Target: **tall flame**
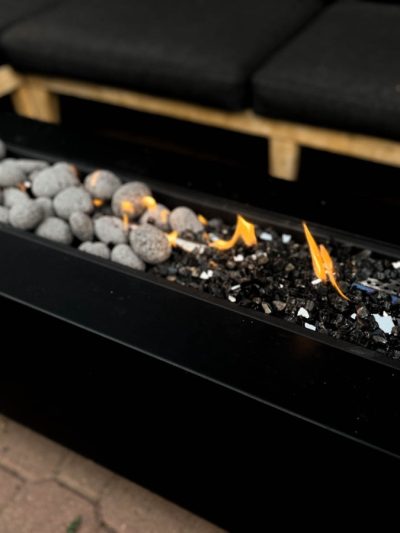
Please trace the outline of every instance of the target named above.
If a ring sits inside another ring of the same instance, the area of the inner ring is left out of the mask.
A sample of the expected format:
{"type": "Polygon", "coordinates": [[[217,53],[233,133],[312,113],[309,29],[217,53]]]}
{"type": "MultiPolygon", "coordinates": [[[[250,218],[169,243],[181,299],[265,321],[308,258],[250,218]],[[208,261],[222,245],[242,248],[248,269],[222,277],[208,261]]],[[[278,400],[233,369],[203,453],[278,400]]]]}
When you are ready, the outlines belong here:
{"type": "Polygon", "coordinates": [[[319,247],[307,226],[305,222],[303,222],[303,228],[309,248],[314,272],[318,279],[324,282],[329,281],[341,297],[348,301],[349,299],[343,292],[337,282],[335,276],[334,263],[328,251],[325,246],[321,244],[319,247]]]}
{"type": "Polygon", "coordinates": [[[210,246],[219,250],[227,250],[233,247],[241,239],[245,245],[249,247],[257,244],[257,238],[255,232],[255,225],[245,220],[241,215],[237,215],[237,222],[235,231],[231,239],[227,241],[221,240],[214,241],[210,246]]]}

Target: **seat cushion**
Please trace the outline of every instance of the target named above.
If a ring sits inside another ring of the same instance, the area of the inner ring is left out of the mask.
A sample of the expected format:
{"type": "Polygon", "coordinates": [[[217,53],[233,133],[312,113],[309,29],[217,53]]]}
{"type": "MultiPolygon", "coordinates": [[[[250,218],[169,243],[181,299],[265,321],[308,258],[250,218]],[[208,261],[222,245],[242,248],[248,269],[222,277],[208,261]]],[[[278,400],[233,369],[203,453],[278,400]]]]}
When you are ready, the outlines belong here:
{"type": "Polygon", "coordinates": [[[399,138],[400,131],[400,6],[363,2],[336,4],[328,8],[294,39],[266,62],[253,78],[254,109],[260,114],[303,122],[399,138]]]}
{"type": "Polygon", "coordinates": [[[0,30],[2,30],[14,22],[25,19],[28,16],[40,12],[47,7],[62,0],[0,0],[0,30]]]}
{"type": "Polygon", "coordinates": [[[11,63],[23,70],[62,75],[131,88],[142,91],[234,109],[244,106],[249,92],[249,77],[266,57],[291,36],[327,3],[322,0],[222,0],[70,0],[9,29],[2,37],[2,46],[11,63]]]}

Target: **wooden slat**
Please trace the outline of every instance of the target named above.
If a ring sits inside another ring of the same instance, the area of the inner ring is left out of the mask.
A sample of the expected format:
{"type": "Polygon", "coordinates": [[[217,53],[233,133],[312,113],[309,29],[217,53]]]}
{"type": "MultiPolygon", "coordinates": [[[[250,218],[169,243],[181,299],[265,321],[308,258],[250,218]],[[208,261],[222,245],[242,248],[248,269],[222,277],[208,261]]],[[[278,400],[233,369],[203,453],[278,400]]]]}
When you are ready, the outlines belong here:
{"type": "MultiPolygon", "coordinates": [[[[32,86],[37,85],[44,88],[52,93],[71,96],[110,104],[140,111],[240,132],[252,135],[276,139],[287,146],[295,144],[308,147],[400,167],[400,142],[385,139],[371,136],[340,131],[284,121],[270,119],[256,115],[250,110],[231,112],[161,97],[153,96],[133,91],[62,78],[35,76],[29,76],[29,82],[32,86]]],[[[298,150],[290,149],[291,155],[298,159],[298,150]]],[[[282,161],[279,166],[284,166],[282,161]]]]}
{"type": "Polygon", "coordinates": [[[0,67],[0,97],[8,95],[15,91],[18,87],[20,83],[20,78],[16,72],[8,65],[4,65],[0,67]]]}

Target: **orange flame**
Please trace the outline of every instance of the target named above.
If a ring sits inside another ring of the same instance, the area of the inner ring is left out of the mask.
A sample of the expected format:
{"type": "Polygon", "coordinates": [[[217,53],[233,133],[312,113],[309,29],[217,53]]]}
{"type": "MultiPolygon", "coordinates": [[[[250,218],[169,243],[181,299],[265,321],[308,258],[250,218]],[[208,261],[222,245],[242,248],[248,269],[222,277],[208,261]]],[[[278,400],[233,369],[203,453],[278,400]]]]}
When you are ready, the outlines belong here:
{"type": "Polygon", "coordinates": [[[122,200],[120,204],[120,209],[122,214],[123,222],[123,226],[125,230],[129,230],[129,221],[131,217],[134,213],[135,212],[135,208],[132,202],[128,200],[122,200]]]}
{"type": "Polygon", "coordinates": [[[233,247],[241,239],[245,245],[249,247],[257,244],[257,238],[255,232],[255,225],[245,220],[241,215],[237,215],[237,222],[235,231],[231,239],[227,241],[221,240],[214,241],[210,246],[219,250],[227,250],[233,247]]]}
{"type": "Polygon", "coordinates": [[[144,196],[141,200],[142,205],[147,208],[152,208],[156,206],[157,204],[156,200],[151,196],[144,196]]]}
{"type": "Polygon", "coordinates": [[[200,223],[206,226],[208,224],[208,220],[201,214],[200,213],[197,217],[200,223]]]}
{"type": "Polygon", "coordinates": [[[96,207],[100,207],[104,204],[104,200],[99,198],[94,198],[92,201],[93,205],[96,207]]]}
{"type": "Polygon", "coordinates": [[[27,188],[24,182],[20,182],[17,186],[20,191],[25,192],[27,191],[27,188]]]}
{"type": "Polygon", "coordinates": [[[303,222],[303,228],[309,248],[314,272],[318,279],[325,282],[329,279],[329,281],[341,297],[348,301],[349,299],[343,292],[337,282],[335,276],[334,263],[328,251],[325,246],[321,244],[319,247],[307,226],[305,222],[303,222]]]}
{"type": "Polygon", "coordinates": [[[169,210],[165,208],[166,209],[162,209],[159,215],[162,223],[165,224],[168,222],[169,214],[169,210]]]}
{"type": "Polygon", "coordinates": [[[176,247],[177,245],[178,231],[173,231],[167,234],[166,235],[166,236],[169,242],[172,247],[176,247]]]}

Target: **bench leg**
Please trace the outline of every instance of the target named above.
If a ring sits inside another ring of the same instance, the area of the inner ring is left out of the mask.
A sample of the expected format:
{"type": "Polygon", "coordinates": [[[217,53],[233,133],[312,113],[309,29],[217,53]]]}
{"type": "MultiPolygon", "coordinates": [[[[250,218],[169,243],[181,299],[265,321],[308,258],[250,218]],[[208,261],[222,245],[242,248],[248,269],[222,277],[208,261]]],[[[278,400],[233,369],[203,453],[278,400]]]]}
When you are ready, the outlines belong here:
{"type": "Polygon", "coordinates": [[[12,94],[12,99],[15,111],[20,115],[29,118],[45,122],[54,123],[60,123],[60,109],[58,96],[48,91],[45,87],[35,83],[32,83],[28,80],[24,80],[20,88],[12,94]]]}
{"type": "Polygon", "coordinates": [[[269,143],[269,174],[274,177],[291,181],[296,181],[298,177],[299,164],[300,160],[300,155],[301,147],[295,142],[290,140],[278,138],[270,138],[269,143]]]}

